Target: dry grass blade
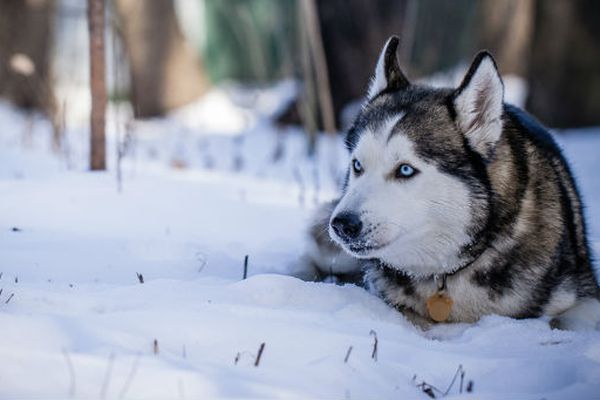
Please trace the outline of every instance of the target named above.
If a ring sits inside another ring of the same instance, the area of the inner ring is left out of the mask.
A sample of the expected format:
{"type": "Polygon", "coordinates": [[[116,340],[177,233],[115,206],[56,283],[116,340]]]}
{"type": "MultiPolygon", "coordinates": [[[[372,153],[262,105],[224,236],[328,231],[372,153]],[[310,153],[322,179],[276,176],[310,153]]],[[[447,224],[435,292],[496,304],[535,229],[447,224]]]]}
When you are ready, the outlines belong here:
{"type": "Polygon", "coordinates": [[[344,359],[344,363],[348,363],[349,358],[353,349],[353,346],[349,346],[348,350],[347,351],[346,355],[344,359]]]}
{"type": "Polygon", "coordinates": [[[256,367],[258,367],[260,363],[261,358],[265,347],[265,343],[263,341],[260,346],[258,352],[254,365],[256,367]]]}
{"type": "Polygon", "coordinates": [[[67,366],[70,378],[70,381],[68,395],[69,398],[73,398],[75,396],[76,386],[75,370],[69,354],[66,349],[63,349],[63,355],[65,359],[67,366]]]}
{"type": "Polygon", "coordinates": [[[371,330],[369,334],[373,336],[374,338],[373,348],[371,357],[372,357],[373,360],[377,361],[378,353],[378,340],[377,333],[373,330],[371,330]]]}

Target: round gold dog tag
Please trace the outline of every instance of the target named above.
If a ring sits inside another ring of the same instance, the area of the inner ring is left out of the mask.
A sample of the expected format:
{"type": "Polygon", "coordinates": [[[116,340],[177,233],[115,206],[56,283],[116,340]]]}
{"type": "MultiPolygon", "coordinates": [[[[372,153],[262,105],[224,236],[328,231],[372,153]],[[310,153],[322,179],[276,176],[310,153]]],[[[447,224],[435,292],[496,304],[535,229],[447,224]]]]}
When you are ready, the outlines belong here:
{"type": "Polygon", "coordinates": [[[450,314],[453,304],[453,300],[448,296],[444,293],[436,293],[429,297],[426,303],[428,312],[431,319],[437,322],[443,322],[447,320],[450,314]]]}

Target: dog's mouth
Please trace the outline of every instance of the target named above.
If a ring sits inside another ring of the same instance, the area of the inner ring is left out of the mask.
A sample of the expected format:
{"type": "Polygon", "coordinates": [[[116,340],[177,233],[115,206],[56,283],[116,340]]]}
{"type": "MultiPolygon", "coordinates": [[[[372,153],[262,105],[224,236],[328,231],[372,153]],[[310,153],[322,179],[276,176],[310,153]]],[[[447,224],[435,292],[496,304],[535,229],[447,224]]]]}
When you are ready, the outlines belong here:
{"type": "Polygon", "coordinates": [[[370,255],[376,251],[381,249],[385,247],[385,245],[366,242],[361,242],[345,243],[345,242],[341,244],[348,252],[356,256],[361,257],[365,257],[370,255]]]}
{"type": "Polygon", "coordinates": [[[398,238],[399,234],[387,240],[378,240],[374,238],[378,236],[376,229],[368,227],[361,232],[361,234],[354,238],[346,237],[337,233],[330,225],[329,232],[330,238],[352,256],[359,258],[372,258],[377,256],[384,249],[398,238]]]}

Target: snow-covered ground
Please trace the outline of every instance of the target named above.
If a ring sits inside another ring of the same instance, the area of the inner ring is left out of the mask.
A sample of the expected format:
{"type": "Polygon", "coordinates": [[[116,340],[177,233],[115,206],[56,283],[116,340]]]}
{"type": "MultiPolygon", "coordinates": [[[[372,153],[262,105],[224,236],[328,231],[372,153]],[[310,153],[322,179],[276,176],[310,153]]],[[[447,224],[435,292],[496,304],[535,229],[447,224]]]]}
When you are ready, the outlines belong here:
{"type": "MultiPolygon", "coordinates": [[[[305,245],[304,230],[316,202],[332,197],[346,156],[340,139],[326,137],[318,143],[316,157],[308,158],[302,133],[291,130],[279,131],[268,122],[279,101],[268,92],[238,97],[236,105],[226,103],[232,94],[216,90],[208,100],[167,119],[130,125],[128,129],[109,122],[110,172],[85,173],[86,128],[70,126],[62,155],[51,154],[48,124],[36,118],[27,118],[1,103],[0,109],[0,399],[65,398],[261,398],[428,399],[423,382],[445,392],[460,365],[465,372],[461,391],[460,376],[449,389],[446,398],[499,399],[592,399],[600,394],[600,334],[551,330],[545,320],[519,320],[490,316],[473,325],[442,325],[427,333],[420,332],[377,298],[355,286],[308,282],[292,277],[302,269],[299,260],[305,245]],[[120,191],[116,176],[116,140],[124,153],[120,191]],[[244,256],[248,255],[248,278],[243,280],[244,256]],[[260,344],[265,345],[256,367],[260,344]],[[376,360],[372,355],[377,338],[376,360]],[[465,391],[472,381],[472,393],[465,391]]],[[[581,131],[558,138],[575,168],[586,202],[595,254],[600,254],[600,156],[600,130],[581,131]]]]}

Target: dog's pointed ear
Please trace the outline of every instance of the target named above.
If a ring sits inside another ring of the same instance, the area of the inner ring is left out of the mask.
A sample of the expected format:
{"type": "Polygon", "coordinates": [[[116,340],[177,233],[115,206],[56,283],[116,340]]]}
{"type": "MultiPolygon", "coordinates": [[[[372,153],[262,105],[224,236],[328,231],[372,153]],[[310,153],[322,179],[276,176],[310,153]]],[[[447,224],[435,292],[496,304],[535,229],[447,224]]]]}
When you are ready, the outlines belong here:
{"type": "Polygon", "coordinates": [[[456,121],[460,130],[465,134],[470,144],[474,149],[485,157],[490,155],[502,132],[502,121],[504,90],[503,83],[493,58],[489,52],[483,50],[475,58],[462,82],[452,95],[453,106],[456,113],[456,121]]]}
{"type": "Polygon", "coordinates": [[[378,94],[385,89],[392,90],[400,90],[410,86],[409,82],[401,70],[396,55],[400,39],[396,36],[391,36],[384,46],[379,56],[374,75],[368,90],[367,100],[371,100],[378,94]]]}

